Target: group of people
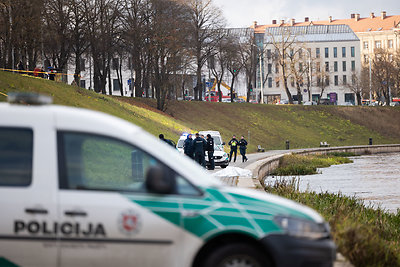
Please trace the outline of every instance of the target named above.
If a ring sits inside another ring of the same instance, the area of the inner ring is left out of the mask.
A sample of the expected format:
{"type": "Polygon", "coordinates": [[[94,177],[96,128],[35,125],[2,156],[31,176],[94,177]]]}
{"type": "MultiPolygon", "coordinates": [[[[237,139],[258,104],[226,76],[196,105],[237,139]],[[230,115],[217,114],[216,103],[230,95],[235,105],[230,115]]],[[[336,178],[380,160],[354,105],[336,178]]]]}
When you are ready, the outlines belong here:
{"type": "Polygon", "coordinates": [[[242,157],[242,162],[244,162],[248,160],[248,159],[246,156],[246,152],[248,143],[244,138],[242,135],[240,141],[237,140],[235,135],[234,134],[231,140],[230,140],[228,144],[230,147],[229,162],[231,162],[232,157],[234,154],[234,162],[236,162],[237,153],[237,149],[239,145],[239,150],[242,157]]]}
{"type": "MultiPolygon", "coordinates": [[[[188,156],[197,162],[206,169],[205,152],[207,151],[209,165],[208,170],[215,170],[214,151],[214,140],[209,133],[206,138],[198,133],[195,134],[195,139],[192,138],[192,134],[188,134],[183,146],[184,150],[184,154],[188,156]]],[[[239,150],[242,157],[242,162],[247,161],[246,152],[248,143],[242,135],[240,140],[237,140],[234,134],[232,138],[228,144],[230,146],[229,163],[234,155],[234,162],[236,162],[237,153],[237,149],[239,146],[239,150]]],[[[159,134],[159,139],[174,147],[176,147],[171,140],[165,139],[163,134],[159,134]]]]}
{"type": "Polygon", "coordinates": [[[209,166],[208,170],[215,170],[214,151],[214,140],[209,133],[205,140],[204,136],[197,133],[195,135],[195,139],[192,139],[192,134],[188,134],[187,138],[184,143],[183,148],[184,146],[184,154],[188,156],[193,159],[206,169],[205,152],[207,150],[209,166]]]}

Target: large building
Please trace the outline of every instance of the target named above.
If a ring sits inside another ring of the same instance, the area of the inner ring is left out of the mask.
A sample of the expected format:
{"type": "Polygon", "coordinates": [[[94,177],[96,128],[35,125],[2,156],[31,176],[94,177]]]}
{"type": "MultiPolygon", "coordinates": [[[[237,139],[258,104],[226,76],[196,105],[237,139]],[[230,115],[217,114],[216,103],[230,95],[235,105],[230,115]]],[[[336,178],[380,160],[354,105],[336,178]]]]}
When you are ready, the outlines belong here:
{"type": "Polygon", "coordinates": [[[263,91],[262,102],[267,103],[274,103],[289,99],[283,83],[286,78],[288,88],[295,101],[316,101],[320,98],[331,104],[355,103],[356,96],[352,88],[353,78],[361,69],[360,59],[359,39],[347,25],[328,25],[288,26],[275,24],[274,26],[266,27],[263,33],[258,32],[257,38],[257,46],[262,41],[263,50],[262,69],[263,84],[261,85],[259,71],[257,84],[259,89],[263,91]],[[285,54],[284,67],[280,54],[285,54]],[[300,100],[297,91],[301,92],[300,100]],[[287,47],[284,52],[282,47],[287,47]]]}
{"type": "Polygon", "coordinates": [[[307,17],[301,22],[297,22],[293,18],[289,22],[273,20],[271,25],[260,25],[254,24],[253,27],[256,33],[264,33],[266,28],[284,25],[297,26],[322,25],[339,25],[344,24],[349,26],[353,30],[360,40],[360,47],[361,55],[360,59],[363,64],[369,62],[369,58],[373,55],[375,48],[381,48],[388,49],[388,51],[393,53],[400,49],[400,15],[389,15],[384,10],[378,17],[374,13],[370,13],[369,17],[361,17],[360,14],[351,14],[349,19],[335,19],[329,16],[328,20],[318,21],[310,21],[309,17],[307,17]]]}

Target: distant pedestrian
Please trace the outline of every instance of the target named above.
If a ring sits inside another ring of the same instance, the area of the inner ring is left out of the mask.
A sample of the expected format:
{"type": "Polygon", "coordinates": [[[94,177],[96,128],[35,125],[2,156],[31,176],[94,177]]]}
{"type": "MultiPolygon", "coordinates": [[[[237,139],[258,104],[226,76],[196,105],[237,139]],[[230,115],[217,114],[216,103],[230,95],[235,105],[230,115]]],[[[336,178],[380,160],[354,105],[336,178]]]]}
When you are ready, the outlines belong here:
{"type": "Polygon", "coordinates": [[[241,136],[241,140],[239,142],[239,147],[240,153],[242,156],[242,162],[244,162],[248,160],[248,158],[246,156],[246,151],[248,143],[247,142],[244,138],[244,136],[241,136]]]}
{"type": "Polygon", "coordinates": [[[49,80],[53,80],[54,82],[55,78],[55,70],[54,68],[50,66],[49,68],[48,66],[49,71],[49,75],[47,76],[49,76],[49,80]]]}
{"type": "Polygon", "coordinates": [[[200,137],[199,133],[197,133],[195,134],[196,138],[194,140],[194,151],[195,161],[205,168],[206,166],[205,162],[205,158],[204,147],[205,147],[207,143],[206,142],[203,138],[200,137]]]}
{"type": "Polygon", "coordinates": [[[175,147],[174,143],[170,140],[169,139],[165,139],[163,134],[160,134],[159,137],[159,139],[165,142],[175,148],[175,147]]]}
{"type": "Polygon", "coordinates": [[[192,138],[192,134],[188,134],[187,138],[184,142],[184,154],[188,156],[193,159],[194,159],[194,142],[192,138]]]}
{"type": "Polygon", "coordinates": [[[214,140],[209,133],[208,135],[207,133],[207,146],[206,150],[208,155],[208,159],[210,166],[209,165],[209,170],[214,170],[215,168],[214,155],[213,157],[214,151],[214,140]]]}
{"type": "Polygon", "coordinates": [[[234,162],[236,162],[237,152],[238,142],[239,144],[238,140],[237,140],[235,135],[234,134],[232,138],[229,142],[228,145],[230,145],[230,149],[231,149],[230,151],[229,162],[231,162],[232,156],[234,153],[234,162]]]}
{"type": "Polygon", "coordinates": [[[20,74],[24,74],[24,69],[25,71],[24,65],[22,61],[19,61],[18,66],[17,64],[17,68],[20,74]]]}

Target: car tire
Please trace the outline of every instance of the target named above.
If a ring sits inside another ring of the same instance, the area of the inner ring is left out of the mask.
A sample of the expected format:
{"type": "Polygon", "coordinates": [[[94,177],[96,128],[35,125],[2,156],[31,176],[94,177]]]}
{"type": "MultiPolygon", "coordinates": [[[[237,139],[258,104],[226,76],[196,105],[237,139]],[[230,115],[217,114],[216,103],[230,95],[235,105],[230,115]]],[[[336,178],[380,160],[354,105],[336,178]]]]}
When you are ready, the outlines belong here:
{"type": "Polygon", "coordinates": [[[221,165],[221,168],[225,168],[229,165],[221,165]]]}
{"type": "Polygon", "coordinates": [[[236,266],[251,267],[272,267],[272,265],[268,258],[262,255],[256,248],[248,244],[234,243],[232,244],[225,245],[216,249],[211,252],[203,263],[202,267],[232,267],[236,266]]]}

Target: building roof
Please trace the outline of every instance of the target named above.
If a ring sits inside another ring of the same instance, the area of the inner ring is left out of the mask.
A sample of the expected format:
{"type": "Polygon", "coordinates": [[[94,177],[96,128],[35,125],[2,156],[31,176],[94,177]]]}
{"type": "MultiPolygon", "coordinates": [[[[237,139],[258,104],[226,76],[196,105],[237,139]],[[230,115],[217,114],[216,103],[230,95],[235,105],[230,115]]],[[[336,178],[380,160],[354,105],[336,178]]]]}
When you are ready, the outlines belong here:
{"type": "Polygon", "coordinates": [[[267,28],[270,28],[284,26],[297,26],[320,25],[335,25],[344,24],[350,26],[353,31],[357,33],[361,32],[380,31],[385,31],[392,30],[395,28],[400,28],[400,15],[386,16],[386,12],[382,12],[381,16],[376,16],[372,12],[369,17],[361,18],[359,14],[352,14],[350,19],[332,19],[331,16],[328,20],[318,21],[308,21],[308,17],[304,22],[295,22],[293,18],[290,23],[284,23],[280,22],[274,24],[262,25],[257,25],[256,22],[250,27],[255,29],[255,33],[264,33],[267,28]]]}
{"type": "Polygon", "coordinates": [[[265,43],[271,43],[273,38],[277,42],[281,42],[279,41],[283,38],[281,37],[288,38],[284,36],[293,36],[295,42],[320,42],[355,41],[359,41],[359,39],[349,26],[341,24],[343,25],[319,25],[297,26],[292,26],[272,27],[266,28],[265,33],[264,39],[265,43]]]}

